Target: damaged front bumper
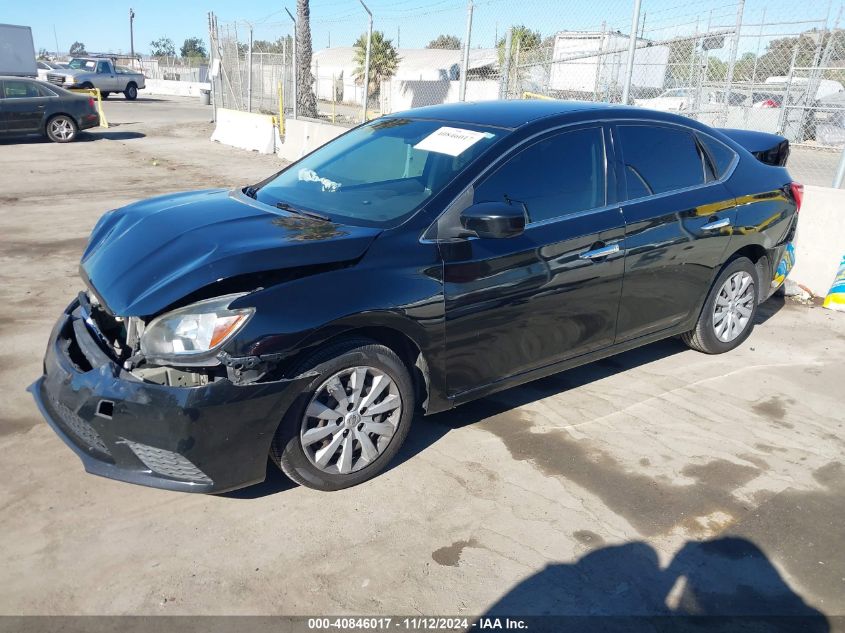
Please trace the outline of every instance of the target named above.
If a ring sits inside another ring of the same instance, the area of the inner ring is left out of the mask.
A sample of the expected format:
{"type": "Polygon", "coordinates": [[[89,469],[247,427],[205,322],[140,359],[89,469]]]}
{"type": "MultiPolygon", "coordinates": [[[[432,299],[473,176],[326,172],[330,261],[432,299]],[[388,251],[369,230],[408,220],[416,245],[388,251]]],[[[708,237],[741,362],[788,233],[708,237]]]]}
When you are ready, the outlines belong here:
{"type": "Polygon", "coordinates": [[[184,387],[161,385],[144,381],[124,370],[110,358],[97,339],[96,325],[85,322],[76,299],[64,312],[52,331],[44,361],[44,375],[29,387],[43,416],[58,435],[80,457],[87,472],[121,481],[185,492],[219,493],[264,481],[270,444],[283,415],[311,376],[272,382],[236,385],[223,377],[202,386],[184,387]]]}

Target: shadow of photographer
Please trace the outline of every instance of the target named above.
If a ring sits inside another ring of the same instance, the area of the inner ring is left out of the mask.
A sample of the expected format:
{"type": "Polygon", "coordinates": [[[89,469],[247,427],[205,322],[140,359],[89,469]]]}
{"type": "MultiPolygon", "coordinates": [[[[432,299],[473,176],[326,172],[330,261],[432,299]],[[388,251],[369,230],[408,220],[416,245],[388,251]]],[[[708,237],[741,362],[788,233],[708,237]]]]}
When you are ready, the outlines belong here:
{"type": "Polygon", "coordinates": [[[822,613],[808,605],[786,582],[761,549],[749,540],[736,537],[726,537],[707,541],[688,541],[676,554],[666,568],[661,567],[657,552],[647,543],[633,542],[594,550],[573,563],[550,565],[517,585],[492,606],[482,618],[526,618],[529,631],[626,631],[738,631],[823,633],[830,630],[829,622],[822,613]]]}

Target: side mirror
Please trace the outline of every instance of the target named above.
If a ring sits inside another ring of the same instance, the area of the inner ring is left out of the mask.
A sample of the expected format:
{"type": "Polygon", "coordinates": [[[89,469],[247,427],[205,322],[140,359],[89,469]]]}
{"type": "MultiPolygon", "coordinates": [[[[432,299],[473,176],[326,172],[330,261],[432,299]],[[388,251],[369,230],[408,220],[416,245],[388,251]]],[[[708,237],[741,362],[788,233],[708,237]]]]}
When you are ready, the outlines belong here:
{"type": "Polygon", "coordinates": [[[460,219],[462,227],[467,231],[472,232],[480,238],[507,238],[517,236],[524,232],[526,221],[524,212],[521,206],[514,206],[501,202],[486,202],[473,205],[465,209],[461,214],[460,219]]]}

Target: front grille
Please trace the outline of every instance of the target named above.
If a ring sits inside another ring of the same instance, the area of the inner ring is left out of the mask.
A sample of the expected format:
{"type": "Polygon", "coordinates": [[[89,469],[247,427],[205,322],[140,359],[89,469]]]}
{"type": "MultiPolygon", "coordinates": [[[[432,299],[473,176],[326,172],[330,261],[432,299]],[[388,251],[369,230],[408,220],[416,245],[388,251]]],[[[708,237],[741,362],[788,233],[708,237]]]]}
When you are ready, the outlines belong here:
{"type": "Polygon", "coordinates": [[[171,478],[198,483],[213,483],[210,478],[185,457],[177,453],[127,440],[123,440],[144,464],[153,471],[171,478]]]}
{"type": "Polygon", "coordinates": [[[47,75],[47,81],[55,85],[62,86],[64,82],[64,75],[50,74],[49,72],[47,75]]]}
{"type": "Polygon", "coordinates": [[[110,451],[94,428],[57,399],[53,394],[48,394],[50,405],[54,412],[60,419],[64,427],[69,431],[87,448],[96,450],[105,455],[111,456],[110,451]]]}

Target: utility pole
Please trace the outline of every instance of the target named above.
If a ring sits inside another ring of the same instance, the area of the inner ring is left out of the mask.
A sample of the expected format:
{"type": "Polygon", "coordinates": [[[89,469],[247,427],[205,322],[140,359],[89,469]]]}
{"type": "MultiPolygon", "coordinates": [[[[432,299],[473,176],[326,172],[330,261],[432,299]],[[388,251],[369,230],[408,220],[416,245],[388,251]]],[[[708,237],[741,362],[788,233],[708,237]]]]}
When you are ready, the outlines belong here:
{"type": "Polygon", "coordinates": [[[358,0],[369,16],[369,22],[366,46],[365,61],[364,92],[362,122],[366,122],[367,120],[368,95],[370,68],[371,45],[373,26],[373,14],[362,0],[358,0]]]}
{"type": "Polygon", "coordinates": [[[129,10],[130,32],[130,55],[134,63],[135,56],[134,49],[134,19],[135,15],[134,11],[131,7],[129,10]]]}
{"type": "Polygon", "coordinates": [[[470,41],[472,29],[473,7],[473,0],[468,0],[467,11],[467,16],[465,38],[463,50],[463,57],[461,69],[460,82],[459,86],[460,88],[459,101],[466,101],[466,88],[470,49],[470,41]]]}
{"type": "Polygon", "coordinates": [[[631,28],[629,32],[629,44],[622,95],[622,104],[626,106],[629,102],[630,90],[631,87],[635,53],[637,40],[637,35],[639,24],[639,18],[641,7],[641,0],[635,0],[632,16],[631,28]]]}
{"type": "Polygon", "coordinates": [[[725,85],[724,121],[724,125],[727,125],[730,103],[730,98],[736,63],[743,19],[745,0],[739,0],[737,10],[735,30],[731,48],[729,63],[725,85]]]}

